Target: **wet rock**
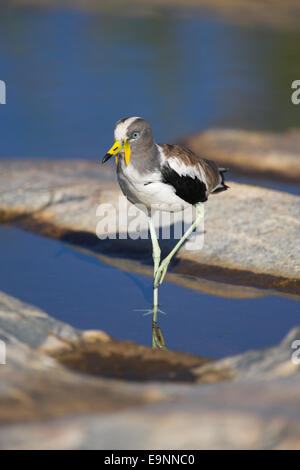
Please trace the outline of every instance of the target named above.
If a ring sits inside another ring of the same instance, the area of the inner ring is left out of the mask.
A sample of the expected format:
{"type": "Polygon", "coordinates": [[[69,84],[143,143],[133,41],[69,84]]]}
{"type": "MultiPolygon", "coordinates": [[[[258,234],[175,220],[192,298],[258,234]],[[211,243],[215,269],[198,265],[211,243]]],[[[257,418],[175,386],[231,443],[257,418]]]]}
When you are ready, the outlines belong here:
{"type": "Polygon", "coordinates": [[[46,351],[71,344],[71,341],[80,338],[80,332],[74,328],[53,318],[49,317],[46,313],[35,307],[29,305],[5,294],[0,291],[0,327],[3,332],[15,341],[25,344],[32,348],[42,348],[46,351]]]}
{"type": "Polygon", "coordinates": [[[201,133],[189,136],[183,139],[182,143],[189,147],[197,154],[202,155],[217,162],[221,165],[246,174],[252,173],[264,177],[272,177],[277,179],[290,181],[298,184],[300,180],[300,161],[299,157],[300,147],[300,132],[295,130],[285,132],[281,134],[268,132],[259,132],[230,129],[213,129],[201,133]]]}
{"type": "Polygon", "coordinates": [[[191,373],[192,368],[199,367],[211,362],[212,360],[184,353],[169,350],[165,351],[155,350],[139,345],[130,341],[119,341],[111,339],[103,344],[102,340],[98,340],[93,339],[92,343],[84,341],[75,342],[72,349],[59,347],[51,351],[50,355],[65,366],[71,369],[82,373],[111,378],[116,378],[131,381],[142,381],[157,380],[181,382],[192,382],[196,381],[207,382],[215,382],[223,380],[230,379],[232,375],[228,369],[219,370],[215,372],[210,370],[208,374],[191,373]]]}
{"type": "MultiPolygon", "coordinates": [[[[127,236],[127,220],[122,217],[131,206],[122,195],[116,181],[114,166],[105,167],[89,162],[72,161],[58,162],[2,161],[0,165],[0,221],[13,223],[41,234],[61,239],[106,255],[106,262],[112,263],[116,261],[126,269],[139,269],[144,264],[148,273],[152,272],[151,243],[147,235],[147,220],[140,215],[140,231],[143,238],[133,239],[127,236]],[[109,204],[110,208],[107,218],[110,228],[99,227],[100,216],[96,214],[97,207],[109,204]],[[95,233],[101,235],[112,234],[115,227],[117,234],[100,240],[95,233]]],[[[300,245],[294,241],[300,237],[300,210],[299,197],[277,191],[229,182],[230,190],[210,198],[206,205],[206,213],[204,225],[204,247],[195,250],[195,244],[188,243],[180,250],[169,271],[178,275],[176,282],[187,282],[189,278],[194,287],[196,277],[244,285],[283,291],[300,294],[300,245]]],[[[173,237],[161,241],[164,254],[171,249],[174,243],[173,237]]],[[[196,242],[202,238],[203,232],[198,232],[196,242]]],[[[168,218],[162,226],[169,227],[168,218]]],[[[175,223],[181,215],[177,213],[175,223]]]]}

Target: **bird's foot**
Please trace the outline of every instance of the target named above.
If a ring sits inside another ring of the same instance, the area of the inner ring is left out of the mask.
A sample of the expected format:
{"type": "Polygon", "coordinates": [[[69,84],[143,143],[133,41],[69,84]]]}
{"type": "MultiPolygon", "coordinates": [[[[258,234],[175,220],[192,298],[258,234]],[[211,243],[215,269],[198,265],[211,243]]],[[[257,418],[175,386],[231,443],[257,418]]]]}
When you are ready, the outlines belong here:
{"type": "Polygon", "coordinates": [[[161,285],[164,279],[167,272],[168,267],[170,262],[170,260],[166,258],[166,259],[162,261],[160,265],[156,271],[154,277],[154,288],[156,288],[161,285]]]}
{"type": "Polygon", "coordinates": [[[166,350],[168,349],[165,342],[161,328],[158,326],[156,322],[153,322],[152,325],[152,348],[155,349],[166,350]]]}
{"type": "MultiPolygon", "coordinates": [[[[140,312],[144,312],[143,315],[143,316],[147,316],[153,314],[154,312],[154,308],[150,308],[152,309],[134,309],[134,311],[140,312]]],[[[157,313],[160,313],[166,315],[167,313],[163,311],[159,308],[156,309],[157,313]]]]}

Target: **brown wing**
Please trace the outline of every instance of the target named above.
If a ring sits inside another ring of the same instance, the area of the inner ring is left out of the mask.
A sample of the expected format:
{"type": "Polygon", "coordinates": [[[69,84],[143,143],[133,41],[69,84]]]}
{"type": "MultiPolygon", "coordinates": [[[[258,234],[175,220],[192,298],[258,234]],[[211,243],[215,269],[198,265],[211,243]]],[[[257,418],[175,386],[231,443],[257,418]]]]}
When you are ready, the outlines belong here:
{"type": "Polygon", "coordinates": [[[224,178],[223,173],[226,169],[220,169],[215,162],[204,158],[201,158],[189,149],[183,146],[166,144],[159,144],[167,161],[171,168],[179,173],[191,175],[197,178],[206,185],[207,191],[208,194],[213,192],[227,189],[227,187],[224,183],[224,178]]]}

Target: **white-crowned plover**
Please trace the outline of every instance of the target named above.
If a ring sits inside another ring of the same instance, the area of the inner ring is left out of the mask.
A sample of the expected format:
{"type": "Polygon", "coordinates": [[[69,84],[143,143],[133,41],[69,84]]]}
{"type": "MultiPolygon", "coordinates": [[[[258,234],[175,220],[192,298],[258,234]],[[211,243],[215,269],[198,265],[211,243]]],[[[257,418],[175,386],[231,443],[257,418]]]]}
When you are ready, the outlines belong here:
{"type": "Polygon", "coordinates": [[[122,191],[128,200],[135,205],[141,205],[146,208],[153,249],[154,274],[153,279],[153,313],[152,344],[154,348],[164,348],[165,344],[160,330],[157,325],[158,299],[158,286],[162,283],[171,259],[200,222],[204,215],[203,203],[207,200],[209,195],[223,191],[228,188],[224,181],[224,173],[226,169],[218,167],[215,162],[199,157],[190,150],[179,145],[157,144],[153,137],[151,127],[148,122],[139,117],[121,118],[116,124],[114,130],[115,143],[103,158],[102,163],[104,163],[115,154],[116,158],[118,180],[122,191]],[[196,217],[193,223],[164,260],[160,261],[161,253],[154,225],[151,216],[152,209],[174,212],[180,211],[191,205],[196,208],[196,217]]]}

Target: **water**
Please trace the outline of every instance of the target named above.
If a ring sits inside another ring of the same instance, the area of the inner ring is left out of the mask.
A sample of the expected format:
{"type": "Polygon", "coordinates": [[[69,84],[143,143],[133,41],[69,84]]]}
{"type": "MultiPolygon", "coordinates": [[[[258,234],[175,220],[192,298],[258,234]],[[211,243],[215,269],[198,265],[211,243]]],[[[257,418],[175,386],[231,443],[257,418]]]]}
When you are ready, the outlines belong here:
{"type": "MultiPolygon", "coordinates": [[[[129,273],[101,263],[95,257],[84,254],[61,242],[37,236],[16,228],[0,226],[0,289],[8,294],[39,307],[58,319],[83,329],[102,329],[117,339],[130,339],[145,345],[151,346],[151,316],[145,317],[134,309],[150,308],[152,296],[152,281],[149,277],[133,273],[129,273]]],[[[159,323],[170,348],[206,356],[217,358],[242,352],[246,350],[266,347],[278,343],[291,328],[300,323],[300,302],[285,297],[275,296],[247,299],[224,298],[206,294],[179,286],[165,281],[160,290],[160,302],[167,315],[159,315],[159,323]]]]}
{"type": "Polygon", "coordinates": [[[202,8],[191,10],[158,7],[144,12],[137,7],[112,7],[104,11],[87,11],[58,8],[8,8],[3,0],[0,9],[0,79],[5,80],[7,87],[7,105],[0,105],[0,157],[97,158],[111,146],[113,124],[119,117],[141,115],[151,122],[158,140],[171,142],[180,136],[209,127],[230,127],[279,131],[300,125],[299,107],[291,104],[291,82],[300,77],[299,45],[300,32],[275,31],[264,26],[253,28],[233,24],[202,8]]]}

